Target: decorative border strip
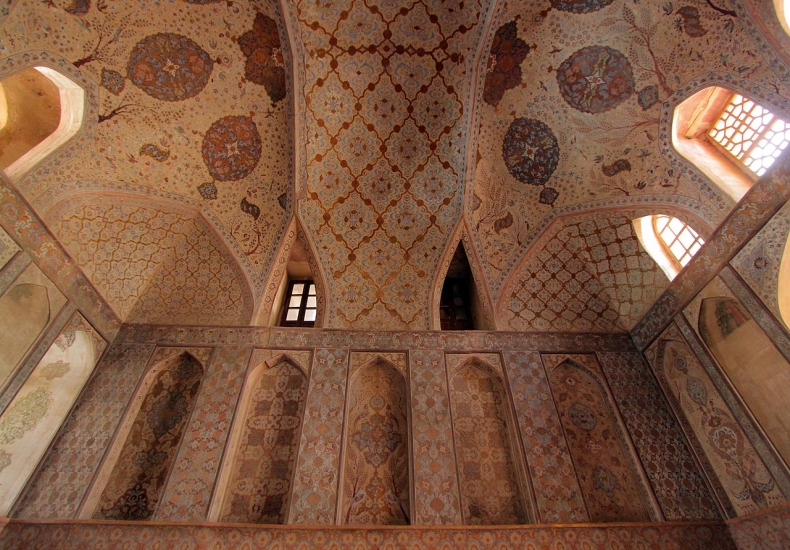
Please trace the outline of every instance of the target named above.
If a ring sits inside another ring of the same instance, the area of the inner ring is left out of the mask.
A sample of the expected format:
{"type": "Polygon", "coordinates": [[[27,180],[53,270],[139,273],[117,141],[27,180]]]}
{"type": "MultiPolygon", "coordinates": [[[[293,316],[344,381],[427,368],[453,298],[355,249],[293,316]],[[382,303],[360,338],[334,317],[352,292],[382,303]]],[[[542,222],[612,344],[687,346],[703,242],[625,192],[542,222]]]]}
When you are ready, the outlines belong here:
{"type": "Polygon", "coordinates": [[[495,548],[561,547],[566,548],[641,548],[655,550],[666,548],[669,542],[673,547],[691,549],[716,548],[720,550],[736,550],[723,522],[612,523],[608,524],[581,524],[569,526],[546,525],[481,527],[340,527],[266,526],[173,522],[28,521],[9,519],[0,537],[0,544],[9,550],[34,547],[70,550],[90,547],[138,549],[177,546],[184,549],[261,547],[294,550],[307,547],[322,548],[401,548],[407,546],[413,550],[458,547],[495,548]]]}
{"type": "Polygon", "coordinates": [[[112,341],[121,325],[121,321],[109,305],[21,195],[5,176],[0,174],[0,223],[6,231],[31,257],[44,274],[48,277],[69,300],[73,302],[106,341],[112,341]]]}
{"type": "Polygon", "coordinates": [[[675,321],[683,337],[709,376],[720,395],[730,409],[734,417],[752,443],[757,453],[776,482],[778,487],[786,497],[790,497],[790,473],[785,467],[757,423],[752,417],[750,413],[716,362],[710,355],[702,342],[682,314],[676,317],[675,321]]]}
{"type": "Polygon", "coordinates": [[[247,345],[266,348],[302,349],[325,348],[345,348],[359,350],[401,350],[440,349],[451,351],[498,352],[503,350],[581,353],[600,351],[635,351],[633,344],[627,333],[563,333],[464,331],[422,331],[418,332],[309,329],[270,327],[209,327],[124,324],[116,339],[118,343],[151,343],[161,345],[247,345]]]}
{"type": "Polygon", "coordinates": [[[4,294],[13,284],[16,280],[32,262],[31,258],[23,251],[16,253],[0,271],[0,295],[4,294]]]}
{"type": "Polygon", "coordinates": [[[768,336],[779,351],[790,363],[790,338],[787,332],[763,303],[751,290],[731,266],[727,264],[718,275],[768,336]]]}
{"type": "Polygon", "coordinates": [[[642,352],[668,326],[671,321],[721,270],[750,239],[762,228],[790,197],[790,152],[786,151],[772,169],[751,188],[705,244],[680,273],[632,330],[631,334],[636,345],[642,352]]]}

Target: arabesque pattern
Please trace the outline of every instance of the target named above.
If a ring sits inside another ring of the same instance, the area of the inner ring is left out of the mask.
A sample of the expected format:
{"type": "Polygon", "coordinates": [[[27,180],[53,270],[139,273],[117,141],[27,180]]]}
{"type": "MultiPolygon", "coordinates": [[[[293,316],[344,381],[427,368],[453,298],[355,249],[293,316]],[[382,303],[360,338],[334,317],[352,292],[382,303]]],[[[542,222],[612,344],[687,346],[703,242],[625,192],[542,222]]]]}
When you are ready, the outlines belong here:
{"type": "Polygon", "coordinates": [[[428,329],[429,289],[422,282],[434,272],[460,214],[465,157],[466,123],[470,70],[488,6],[480,0],[443,2],[423,0],[402,5],[387,3],[372,6],[361,0],[347,0],[330,6],[306,0],[297,2],[301,38],[309,55],[305,60],[306,80],[307,171],[306,200],[301,207],[302,218],[317,245],[317,256],[327,272],[330,302],[325,327],[428,329]]]}

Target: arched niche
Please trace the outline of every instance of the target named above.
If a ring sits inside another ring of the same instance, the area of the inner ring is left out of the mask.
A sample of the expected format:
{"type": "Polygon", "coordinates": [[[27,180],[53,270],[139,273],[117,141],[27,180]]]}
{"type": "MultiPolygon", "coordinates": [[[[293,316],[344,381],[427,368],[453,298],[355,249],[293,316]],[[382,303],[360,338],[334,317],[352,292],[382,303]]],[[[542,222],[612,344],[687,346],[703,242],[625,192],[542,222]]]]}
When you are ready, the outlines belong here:
{"type": "Polygon", "coordinates": [[[649,512],[642,499],[640,483],[634,471],[636,459],[617,435],[624,432],[608,398],[605,387],[589,370],[567,358],[549,371],[549,382],[590,518],[592,522],[650,521],[649,512]]]}
{"type": "Polygon", "coordinates": [[[15,285],[0,298],[0,390],[6,385],[17,368],[48,324],[50,319],[50,305],[47,290],[44,286],[33,284],[24,283],[15,285]]]}
{"type": "MultiPolygon", "coordinates": [[[[36,468],[91,373],[100,353],[89,330],[75,330],[75,322],[70,322],[44,355],[0,418],[0,515],[7,516],[13,503],[36,468]]],[[[82,319],[77,313],[75,319],[82,319]]]]}
{"type": "Polygon", "coordinates": [[[29,66],[0,79],[0,167],[11,181],[17,181],[37,164],[71,139],[81,127],[85,109],[85,94],[83,89],[69,77],[54,69],[44,66],[29,66]]]}
{"type": "Polygon", "coordinates": [[[494,330],[494,320],[488,298],[481,286],[479,280],[482,276],[481,270],[475,268],[467,253],[467,248],[472,246],[471,242],[458,235],[454,246],[449,249],[438,270],[434,284],[431,303],[431,328],[437,330],[494,330]],[[460,312],[462,318],[456,318],[460,312]]]}
{"type": "Polygon", "coordinates": [[[703,299],[700,307],[699,326],[700,335],[721,367],[785,461],[790,464],[790,418],[786,412],[790,399],[790,364],[778,350],[768,336],[737,300],[725,297],[711,297],[703,299]]]}
{"type": "Polygon", "coordinates": [[[286,356],[274,361],[268,361],[258,366],[250,373],[229,447],[229,454],[221,474],[215,502],[220,508],[216,513],[209,512],[209,517],[223,522],[269,524],[284,524],[287,517],[307,393],[307,376],[286,356]]]}
{"type": "Polygon", "coordinates": [[[412,511],[410,481],[408,407],[409,400],[407,382],[395,366],[383,359],[375,359],[352,374],[347,401],[347,420],[339,512],[339,523],[346,525],[411,525],[412,511]]]}
{"type": "Polygon", "coordinates": [[[488,366],[479,361],[471,360],[458,367],[451,375],[450,386],[452,421],[461,495],[462,517],[465,525],[501,525],[524,524],[528,522],[528,508],[518,470],[521,464],[512,428],[512,420],[508,411],[506,393],[498,375],[488,366]]]}
{"type": "Polygon", "coordinates": [[[130,520],[149,520],[155,512],[186,427],[193,410],[204,372],[202,364],[190,354],[185,352],[156,365],[147,373],[133,399],[100,474],[95,482],[86,504],[95,519],[130,520]]]}

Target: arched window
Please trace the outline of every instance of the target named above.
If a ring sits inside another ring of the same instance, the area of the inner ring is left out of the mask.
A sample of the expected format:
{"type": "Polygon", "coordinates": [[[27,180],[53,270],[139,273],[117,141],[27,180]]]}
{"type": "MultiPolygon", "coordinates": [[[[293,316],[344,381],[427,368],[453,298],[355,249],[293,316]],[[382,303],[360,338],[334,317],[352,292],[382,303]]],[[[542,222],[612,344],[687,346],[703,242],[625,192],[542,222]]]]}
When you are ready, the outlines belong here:
{"type": "Polygon", "coordinates": [[[677,218],[662,214],[646,216],[633,221],[635,232],[640,242],[645,249],[664,272],[670,280],[674,279],[680,271],[685,266],[704,244],[702,237],[690,226],[677,218]]]}
{"type": "Polygon", "coordinates": [[[757,179],[762,176],[786,147],[790,139],[790,125],[769,108],[748,97],[727,88],[713,86],[702,90],[679,104],[674,111],[672,139],[675,149],[721,189],[736,201],[740,200],[757,179]]]}
{"type": "Polygon", "coordinates": [[[782,27],[786,33],[790,34],[790,21],[788,21],[788,14],[790,14],[790,0],[774,0],[774,5],[777,17],[782,27]]]}

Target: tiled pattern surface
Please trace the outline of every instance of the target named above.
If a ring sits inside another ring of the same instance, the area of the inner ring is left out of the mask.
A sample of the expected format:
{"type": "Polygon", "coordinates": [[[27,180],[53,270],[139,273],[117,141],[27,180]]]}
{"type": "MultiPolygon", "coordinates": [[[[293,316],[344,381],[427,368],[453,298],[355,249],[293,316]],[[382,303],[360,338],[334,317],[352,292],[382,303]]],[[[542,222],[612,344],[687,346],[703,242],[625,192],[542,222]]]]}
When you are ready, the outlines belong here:
{"type": "Polygon", "coordinates": [[[337,490],[343,422],[343,414],[346,391],[348,356],[347,350],[322,348],[315,350],[308,392],[293,491],[294,496],[289,513],[288,524],[332,525],[335,521],[337,490]]]}
{"type": "Polygon", "coordinates": [[[672,324],[646,352],[646,356],[677,413],[684,415],[687,424],[712,467],[737,515],[742,515],[782,503],[785,498],[743,429],[733,417],[732,413],[699,361],[682,336],[677,326],[672,324]]]}
{"type": "Polygon", "coordinates": [[[306,51],[304,72],[306,143],[305,202],[299,207],[308,232],[316,244],[317,257],[328,275],[329,308],[325,326],[368,328],[428,328],[428,302],[430,289],[423,283],[436,269],[461,212],[460,183],[464,177],[468,118],[469,77],[490,3],[475,0],[461,4],[422,0],[400,6],[393,4],[371,6],[360,0],[345,2],[329,8],[304,0],[294,1],[299,37],[306,51]]]}
{"type": "Polygon", "coordinates": [[[538,509],[536,515],[541,523],[577,523],[589,520],[581,491],[556,408],[551,396],[549,385],[539,352],[504,352],[503,357],[515,407],[519,432],[521,436],[538,509]]]}
{"type": "Polygon", "coordinates": [[[114,469],[104,489],[99,503],[93,515],[96,519],[145,520],[153,516],[194,404],[203,374],[203,367],[196,359],[186,355],[159,373],[148,390],[124,443],[114,469]]]}
{"type": "Polygon", "coordinates": [[[286,359],[265,370],[256,383],[248,407],[246,417],[241,420],[244,424],[230,479],[228,491],[220,522],[281,524],[285,522],[285,515],[290,497],[292,476],[295,466],[307,390],[307,379],[302,371],[286,359]]]}
{"type": "Polygon", "coordinates": [[[641,354],[632,353],[597,353],[599,362],[608,382],[615,400],[666,520],[701,519],[720,519],[720,514],[687,445],[685,438],[641,354]]]}
{"type": "Polygon", "coordinates": [[[2,269],[7,263],[20,249],[7,233],[0,227],[0,269],[2,269]]]}
{"type": "Polygon", "coordinates": [[[505,407],[507,403],[502,385],[488,366],[477,360],[466,363],[453,371],[448,364],[455,445],[461,493],[461,508],[464,525],[502,525],[526,523],[527,516],[517,475],[517,463],[511,444],[505,407]]]}
{"type": "Polygon", "coordinates": [[[419,495],[415,502],[413,525],[458,525],[462,523],[459,492],[450,411],[449,391],[444,362],[444,354],[438,350],[415,350],[410,353],[411,385],[414,389],[411,396],[411,405],[414,481],[415,495],[419,495]]]}
{"type": "Polygon", "coordinates": [[[240,550],[251,547],[291,550],[390,547],[407,547],[413,550],[426,550],[462,547],[536,550],[544,548],[562,548],[579,547],[591,550],[608,550],[612,548],[643,548],[647,550],[736,550],[724,525],[715,523],[620,526],[547,527],[496,529],[437,528],[429,529],[399,528],[355,529],[351,528],[309,529],[296,527],[186,526],[174,525],[92,524],[42,524],[10,523],[0,535],[0,544],[9,550],[26,550],[54,548],[65,550],[113,550],[123,548],[127,550],[176,547],[186,550],[240,550]]]}
{"type": "Polygon", "coordinates": [[[408,391],[403,374],[389,362],[377,360],[361,369],[352,379],[349,388],[344,464],[340,505],[341,523],[349,525],[409,525],[411,519],[409,461],[408,391]]]}
{"type": "Polygon", "coordinates": [[[15,517],[28,518],[70,518],[75,517],[79,503],[98,467],[103,455],[153,351],[154,345],[114,344],[87,385],[34,478],[12,512],[15,517]]]}
{"type": "Polygon", "coordinates": [[[739,550],[782,550],[790,547],[790,504],[785,503],[767,510],[728,522],[728,529],[739,550]]]}
{"type": "Polygon", "coordinates": [[[607,397],[605,387],[600,378],[598,363],[593,355],[544,355],[543,358],[552,392],[591,520],[595,522],[620,521],[649,521],[650,516],[643,498],[643,491],[635,471],[635,459],[623,440],[622,430],[607,397]]]}
{"type": "Polygon", "coordinates": [[[506,283],[499,309],[501,327],[512,330],[536,330],[613,332],[630,330],[668,284],[667,278],[637,240],[630,216],[597,214],[556,222],[547,232],[540,248],[536,248],[534,254],[528,254],[506,283]]]}
{"type": "Polygon", "coordinates": [[[244,275],[228,249],[202,218],[188,211],[126,197],[121,202],[114,198],[89,195],[62,203],[47,216],[54,221],[52,230],[124,322],[166,324],[243,324],[248,322],[253,308],[251,293],[246,285],[244,275]]]}
{"type": "Polygon", "coordinates": [[[233,416],[252,349],[248,347],[234,347],[229,346],[215,348],[205,372],[194,409],[189,421],[158,508],[152,519],[166,521],[202,521],[207,517],[208,507],[233,416]]]}
{"type": "Polygon", "coordinates": [[[231,9],[217,2],[184,2],[146,5],[128,3],[109,9],[90,1],[50,8],[32,0],[20,0],[0,26],[4,57],[21,52],[43,50],[63,56],[76,72],[95,85],[85,126],[90,138],[65,153],[73,160],[66,165],[45,167],[35,171],[22,188],[27,199],[32,201],[57,184],[65,184],[75,188],[84,180],[119,181],[143,186],[154,191],[166,191],[198,200],[204,209],[217,215],[238,246],[236,254],[248,258],[256,273],[267,271],[289,219],[291,207],[293,99],[290,94],[291,54],[278,8],[271,4],[236,2],[231,9]],[[225,123],[229,117],[246,123],[235,128],[225,123]]]}

